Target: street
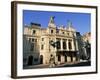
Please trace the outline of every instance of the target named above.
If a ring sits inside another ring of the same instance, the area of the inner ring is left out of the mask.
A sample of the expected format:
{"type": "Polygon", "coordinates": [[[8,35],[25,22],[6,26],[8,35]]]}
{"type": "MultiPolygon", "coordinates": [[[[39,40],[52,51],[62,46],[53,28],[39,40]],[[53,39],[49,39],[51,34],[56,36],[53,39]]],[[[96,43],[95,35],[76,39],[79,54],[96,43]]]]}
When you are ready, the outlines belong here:
{"type": "MultiPolygon", "coordinates": [[[[74,62],[70,63],[66,62],[68,63],[63,63],[58,65],[54,65],[56,66],[51,68],[54,68],[65,67],[75,67],[79,66],[77,67],[81,66],[79,67],[84,66],[91,66],[91,62],[89,61],[84,61],[86,62],[83,61],[81,62],[74,62]]],[[[47,64],[43,65],[45,64],[40,64],[38,65],[26,66],[24,66],[24,69],[32,69],[45,68],[50,68],[49,66],[51,65],[47,64]]]]}

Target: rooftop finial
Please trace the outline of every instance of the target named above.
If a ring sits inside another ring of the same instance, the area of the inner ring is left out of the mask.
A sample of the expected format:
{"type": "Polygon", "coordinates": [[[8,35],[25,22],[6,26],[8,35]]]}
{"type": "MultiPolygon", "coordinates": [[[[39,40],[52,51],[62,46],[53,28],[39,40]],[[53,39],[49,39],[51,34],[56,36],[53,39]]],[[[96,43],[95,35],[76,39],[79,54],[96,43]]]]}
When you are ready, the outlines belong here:
{"type": "Polygon", "coordinates": [[[54,23],[54,18],[56,17],[52,16],[50,18],[50,23],[54,23]]]}
{"type": "Polygon", "coordinates": [[[53,16],[51,16],[49,22],[48,26],[51,27],[56,27],[54,20],[55,17],[53,16]]]}

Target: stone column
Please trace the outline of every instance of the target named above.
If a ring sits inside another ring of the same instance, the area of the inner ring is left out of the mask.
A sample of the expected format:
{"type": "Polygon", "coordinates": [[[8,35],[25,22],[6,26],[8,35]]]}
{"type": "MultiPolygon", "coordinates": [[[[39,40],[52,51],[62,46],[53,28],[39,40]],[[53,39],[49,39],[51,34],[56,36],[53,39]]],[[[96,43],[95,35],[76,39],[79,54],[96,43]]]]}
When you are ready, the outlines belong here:
{"type": "MultiPolygon", "coordinates": [[[[55,59],[55,63],[57,63],[57,55],[56,57],[57,51],[57,46],[55,44],[55,54],[54,55],[55,59]]],[[[57,41],[55,36],[55,43],[57,41]]]]}
{"type": "Polygon", "coordinates": [[[71,57],[69,56],[67,56],[67,62],[71,62],[71,57]]]}
{"type": "Polygon", "coordinates": [[[76,42],[75,41],[76,45],[75,45],[77,52],[78,50],[78,42],[77,41],[79,40],[75,40],[76,42]]]}
{"type": "Polygon", "coordinates": [[[61,44],[61,50],[63,50],[63,42],[62,38],[60,42],[61,44]]]}
{"type": "Polygon", "coordinates": [[[65,60],[63,55],[61,55],[61,63],[64,63],[65,60]]]}
{"type": "MultiPolygon", "coordinates": [[[[57,50],[55,46],[55,48],[55,53],[57,50]]],[[[57,41],[55,37],[55,43],[57,41]]]]}
{"type": "Polygon", "coordinates": [[[66,41],[67,51],[69,51],[68,42],[68,38],[66,41]]]}
{"type": "Polygon", "coordinates": [[[74,51],[75,49],[74,40],[72,38],[72,44],[71,42],[72,46],[72,50],[74,51]]]}

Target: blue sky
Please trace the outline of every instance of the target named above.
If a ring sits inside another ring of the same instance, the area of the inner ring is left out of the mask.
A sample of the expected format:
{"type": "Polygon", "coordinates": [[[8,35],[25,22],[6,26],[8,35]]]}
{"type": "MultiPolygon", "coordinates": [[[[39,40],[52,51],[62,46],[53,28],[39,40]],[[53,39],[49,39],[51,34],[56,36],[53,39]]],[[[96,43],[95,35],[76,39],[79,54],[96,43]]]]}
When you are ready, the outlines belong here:
{"type": "Polygon", "coordinates": [[[23,24],[26,25],[30,25],[31,22],[42,24],[40,25],[45,28],[48,26],[49,19],[50,21],[50,16],[55,16],[55,20],[54,18],[55,22],[55,23],[57,26],[64,25],[66,27],[68,23],[68,21],[71,21],[73,26],[76,30],[82,34],[87,33],[85,32],[90,32],[90,26],[91,28],[90,22],[91,18],[91,14],[87,13],[75,13],[71,12],[73,13],[69,12],[58,12],[44,11],[39,11],[27,10],[23,10],[23,24]]]}

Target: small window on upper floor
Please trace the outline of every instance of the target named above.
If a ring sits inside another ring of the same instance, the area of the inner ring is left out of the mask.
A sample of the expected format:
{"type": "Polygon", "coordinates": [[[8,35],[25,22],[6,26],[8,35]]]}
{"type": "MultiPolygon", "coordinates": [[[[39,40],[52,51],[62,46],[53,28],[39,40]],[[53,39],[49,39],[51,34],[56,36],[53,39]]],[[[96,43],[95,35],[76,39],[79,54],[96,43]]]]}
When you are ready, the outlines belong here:
{"type": "Polygon", "coordinates": [[[33,30],[33,34],[36,34],[36,30],[33,30]]]}
{"type": "Polygon", "coordinates": [[[35,39],[35,42],[37,42],[37,39],[35,39]]]}
{"type": "Polygon", "coordinates": [[[53,30],[51,30],[51,33],[53,33],[53,30]]]}
{"type": "Polygon", "coordinates": [[[34,38],[32,38],[32,42],[34,42],[34,38]]]}
{"type": "Polygon", "coordinates": [[[66,34],[69,36],[69,33],[66,34]]]}
{"type": "Polygon", "coordinates": [[[44,45],[42,44],[41,46],[41,50],[43,50],[44,49],[44,45]]]}
{"type": "Polygon", "coordinates": [[[62,34],[65,34],[63,31],[62,34]]]}
{"type": "Polygon", "coordinates": [[[44,41],[44,38],[42,38],[42,41],[44,41]]]}
{"type": "Polygon", "coordinates": [[[29,38],[29,42],[31,42],[31,38],[29,38]]]}

